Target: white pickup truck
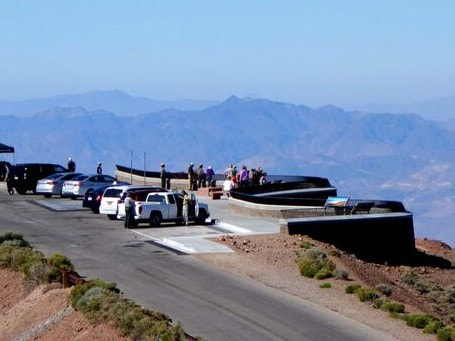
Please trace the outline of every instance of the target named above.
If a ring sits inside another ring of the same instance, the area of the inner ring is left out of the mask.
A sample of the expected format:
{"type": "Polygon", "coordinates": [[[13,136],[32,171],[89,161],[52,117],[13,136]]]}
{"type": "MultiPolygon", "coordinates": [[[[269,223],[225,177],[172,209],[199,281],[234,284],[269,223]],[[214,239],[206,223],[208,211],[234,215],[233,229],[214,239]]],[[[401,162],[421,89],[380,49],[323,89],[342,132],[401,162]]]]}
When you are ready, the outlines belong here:
{"type": "MultiPolygon", "coordinates": [[[[135,223],[149,223],[152,227],[159,226],[163,222],[170,222],[183,223],[182,211],[183,203],[183,195],[179,193],[161,192],[157,192],[153,193],[149,193],[145,201],[135,201],[135,223]]],[[[210,215],[208,205],[203,203],[198,202],[194,194],[191,194],[191,204],[189,210],[189,220],[194,221],[199,224],[204,224],[206,220],[210,215]]]]}

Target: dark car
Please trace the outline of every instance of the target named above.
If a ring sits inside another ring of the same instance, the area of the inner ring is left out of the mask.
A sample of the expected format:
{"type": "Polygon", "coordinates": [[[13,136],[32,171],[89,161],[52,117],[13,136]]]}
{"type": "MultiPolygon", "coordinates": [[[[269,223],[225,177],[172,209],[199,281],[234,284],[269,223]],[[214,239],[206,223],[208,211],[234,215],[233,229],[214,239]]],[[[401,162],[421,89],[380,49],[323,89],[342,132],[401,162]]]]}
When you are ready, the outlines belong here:
{"type": "MultiPolygon", "coordinates": [[[[99,213],[99,209],[102,197],[104,192],[108,187],[112,187],[111,185],[107,185],[94,189],[90,189],[86,192],[82,203],[82,207],[90,208],[91,209],[93,213],[99,213]]],[[[124,182],[120,182],[119,181],[118,186],[124,185],[128,185],[128,183],[124,182]]]]}
{"type": "Polygon", "coordinates": [[[13,167],[12,172],[12,187],[16,189],[17,193],[22,194],[26,194],[26,192],[30,190],[35,193],[38,180],[46,177],[53,174],[58,173],[67,172],[66,168],[62,166],[57,164],[41,163],[24,163],[22,164],[17,164],[13,167]]]}

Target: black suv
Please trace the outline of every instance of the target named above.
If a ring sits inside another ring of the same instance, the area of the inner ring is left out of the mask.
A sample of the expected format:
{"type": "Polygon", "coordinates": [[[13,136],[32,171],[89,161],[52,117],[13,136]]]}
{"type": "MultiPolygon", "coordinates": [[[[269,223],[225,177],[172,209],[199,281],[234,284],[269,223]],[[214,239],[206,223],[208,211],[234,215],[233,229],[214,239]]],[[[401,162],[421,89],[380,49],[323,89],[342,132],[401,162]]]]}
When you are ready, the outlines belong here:
{"type": "Polygon", "coordinates": [[[29,189],[35,193],[38,180],[48,176],[52,174],[59,173],[68,171],[62,166],[57,164],[39,163],[26,163],[22,164],[16,164],[13,168],[13,173],[12,186],[16,189],[17,193],[21,194],[25,194],[29,189]]]}

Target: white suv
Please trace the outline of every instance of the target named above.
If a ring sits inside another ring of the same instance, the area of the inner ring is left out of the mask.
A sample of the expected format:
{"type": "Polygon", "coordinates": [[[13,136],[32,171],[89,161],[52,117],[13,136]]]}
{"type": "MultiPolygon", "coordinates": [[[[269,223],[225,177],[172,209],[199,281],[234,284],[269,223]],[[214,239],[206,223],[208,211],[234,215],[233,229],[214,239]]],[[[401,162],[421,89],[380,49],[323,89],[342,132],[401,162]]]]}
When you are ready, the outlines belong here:
{"type": "Polygon", "coordinates": [[[109,219],[114,220],[118,218],[123,218],[125,215],[125,210],[123,202],[125,195],[128,191],[140,190],[163,191],[167,191],[159,187],[155,186],[139,185],[125,185],[123,186],[114,186],[106,188],[103,194],[101,201],[99,210],[100,214],[105,214],[109,219]]]}

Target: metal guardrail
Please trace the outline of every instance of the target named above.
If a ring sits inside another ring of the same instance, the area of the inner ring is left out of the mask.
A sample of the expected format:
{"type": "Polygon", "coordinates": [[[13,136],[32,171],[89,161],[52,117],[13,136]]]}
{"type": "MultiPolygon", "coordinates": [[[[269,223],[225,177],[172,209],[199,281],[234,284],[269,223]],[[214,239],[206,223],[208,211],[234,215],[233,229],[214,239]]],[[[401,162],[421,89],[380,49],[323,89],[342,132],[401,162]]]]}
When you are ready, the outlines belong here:
{"type": "Polygon", "coordinates": [[[399,212],[407,212],[402,203],[395,201],[373,200],[350,199],[345,207],[320,207],[304,209],[298,209],[280,210],[281,218],[285,219],[298,218],[307,218],[325,216],[333,216],[357,214],[363,213],[376,214],[383,214],[399,212]],[[353,210],[357,207],[362,207],[363,205],[368,206],[368,210],[359,209],[358,211],[353,210]]]}

